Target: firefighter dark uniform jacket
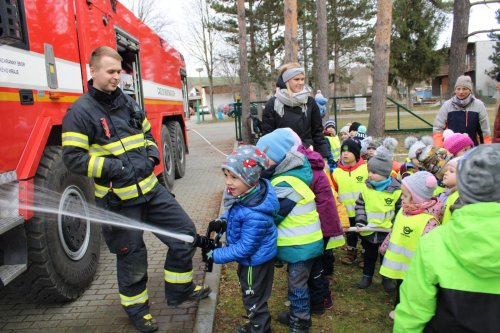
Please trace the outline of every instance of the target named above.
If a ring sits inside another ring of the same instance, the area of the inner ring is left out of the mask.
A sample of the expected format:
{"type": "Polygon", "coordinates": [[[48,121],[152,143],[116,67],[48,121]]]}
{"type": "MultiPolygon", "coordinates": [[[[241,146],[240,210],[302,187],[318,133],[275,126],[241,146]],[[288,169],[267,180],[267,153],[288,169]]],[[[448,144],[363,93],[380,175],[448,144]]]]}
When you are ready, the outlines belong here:
{"type": "Polygon", "coordinates": [[[91,79],[88,84],[88,93],[82,96],[72,104],[63,120],[63,131],[62,135],[63,155],[64,162],[71,171],[94,178],[96,199],[104,197],[110,189],[122,200],[132,200],[143,194],[150,192],[158,182],[153,172],[154,167],[159,161],[159,152],[151,132],[151,126],[144,112],[134,100],[125,94],[118,87],[112,94],[107,94],[94,88],[91,79]],[[153,163],[148,157],[154,160],[153,163]]]}
{"type": "Polygon", "coordinates": [[[499,250],[500,226],[500,203],[492,202],[482,202],[464,206],[454,211],[448,223],[433,230],[421,239],[401,289],[401,301],[395,310],[394,332],[500,332],[500,259],[499,250]]]}

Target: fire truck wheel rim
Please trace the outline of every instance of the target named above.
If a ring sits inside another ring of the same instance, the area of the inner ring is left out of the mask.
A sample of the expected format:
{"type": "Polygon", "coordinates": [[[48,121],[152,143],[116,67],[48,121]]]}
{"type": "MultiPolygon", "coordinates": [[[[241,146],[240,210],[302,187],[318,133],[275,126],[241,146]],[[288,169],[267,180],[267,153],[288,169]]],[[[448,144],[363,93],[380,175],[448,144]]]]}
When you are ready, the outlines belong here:
{"type": "Polygon", "coordinates": [[[77,261],[83,258],[88,248],[90,240],[90,219],[84,219],[78,216],[70,216],[63,213],[66,212],[85,216],[89,216],[89,208],[82,191],[77,186],[71,185],[66,188],[62,194],[59,205],[59,212],[63,212],[58,214],[58,232],[61,245],[66,255],[72,260],[77,261]]]}

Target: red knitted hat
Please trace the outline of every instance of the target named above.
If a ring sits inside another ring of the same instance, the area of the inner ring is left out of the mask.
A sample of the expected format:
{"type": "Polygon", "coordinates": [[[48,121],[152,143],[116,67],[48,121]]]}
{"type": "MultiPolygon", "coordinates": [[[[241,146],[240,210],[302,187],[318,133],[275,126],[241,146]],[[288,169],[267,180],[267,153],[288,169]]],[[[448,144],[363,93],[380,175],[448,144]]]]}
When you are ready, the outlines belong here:
{"type": "Polygon", "coordinates": [[[445,136],[444,143],[444,148],[446,148],[451,154],[455,155],[459,152],[465,148],[469,146],[474,146],[473,142],[468,135],[469,134],[461,133],[454,133],[447,135],[443,135],[445,136]]]}

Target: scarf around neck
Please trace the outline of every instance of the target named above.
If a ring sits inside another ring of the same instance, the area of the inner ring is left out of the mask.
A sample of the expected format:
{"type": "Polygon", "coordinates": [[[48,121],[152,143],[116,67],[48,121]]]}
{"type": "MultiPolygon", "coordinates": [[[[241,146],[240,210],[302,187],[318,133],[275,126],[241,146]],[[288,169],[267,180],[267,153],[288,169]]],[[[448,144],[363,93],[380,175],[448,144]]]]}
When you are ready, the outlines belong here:
{"type": "Polygon", "coordinates": [[[462,100],[457,97],[456,95],[452,97],[452,103],[460,107],[460,108],[464,108],[470,104],[474,99],[473,95],[471,93],[468,97],[462,100]]]}
{"type": "Polygon", "coordinates": [[[290,96],[287,89],[281,89],[277,88],[275,94],[276,100],[275,98],[274,108],[275,112],[282,118],[284,114],[284,106],[286,105],[290,107],[301,106],[302,112],[306,114],[307,108],[306,104],[310,93],[309,89],[305,88],[301,91],[297,93],[294,93],[290,96]]]}

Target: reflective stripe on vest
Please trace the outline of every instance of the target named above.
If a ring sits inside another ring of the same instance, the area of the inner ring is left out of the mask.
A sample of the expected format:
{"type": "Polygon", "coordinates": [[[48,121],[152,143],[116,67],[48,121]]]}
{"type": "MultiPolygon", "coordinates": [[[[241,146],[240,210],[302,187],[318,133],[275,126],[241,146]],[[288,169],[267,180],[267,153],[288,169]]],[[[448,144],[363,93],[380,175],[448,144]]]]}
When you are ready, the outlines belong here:
{"type": "Polygon", "coordinates": [[[292,176],[279,176],[270,180],[273,187],[282,182],[286,182],[301,196],[301,200],[297,202],[294,208],[277,227],[278,235],[278,246],[289,246],[310,244],[317,241],[322,240],[323,236],[321,231],[321,227],[318,214],[316,210],[315,200],[315,195],[311,190],[304,182],[297,178],[292,176]]]}
{"type": "Polygon", "coordinates": [[[186,272],[182,273],[170,271],[165,269],[164,272],[164,280],[169,283],[178,284],[180,284],[191,283],[193,279],[193,271],[186,272]]]}
{"type": "Polygon", "coordinates": [[[121,305],[126,307],[129,306],[138,304],[142,304],[148,301],[148,292],[146,288],[144,291],[137,295],[133,296],[126,296],[122,294],[120,294],[121,305]]]}
{"type": "Polygon", "coordinates": [[[393,279],[404,279],[407,270],[422,234],[425,227],[429,221],[434,218],[431,214],[423,213],[412,216],[404,216],[401,209],[396,217],[390,239],[389,246],[384,256],[384,260],[380,269],[380,274],[393,279]]]}
{"type": "Polygon", "coordinates": [[[329,142],[333,160],[336,161],[338,161],[340,154],[341,145],[340,140],[338,137],[339,136],[326,136],[329,142]]]}
{"type": "MultiPolygon", "coordinates": [[[[368,225],[369,227],[382,228],[386,228],[388,229],[392,227],[392,221],[395,215],[395,205],[401,195],[401,190],[396,190],[391,193],[383,191],[375,191],[377,190],[366,187],[361,191],[364,202],[368,225]]],[[[369,231],[359,233],[363,236],[367,236],[374,233],[369,231]]]]}
{"type": "Polygon", "coordinates": [[[445,204],[445,208],[441,224],[445,224],[448,222],[452,215],[450,208],[456,201],[458,199],[459,195],[458,191],[455,190],[452,194],[449,195],[447,199],[445,204]]]}
{"type": "MultiPolygon", "coordinates": [[[[121,198],[119,199],[125,200],[132,199],[138,197],[139,195],[137,184],[136,184],[121,188],[117,188],[115,187],[111,190],[121,198]]],[[[151,191],[158,182],[156,177],[153,173],[148,177],[139,182],[139,186],[143,195],[151,191]]],[[[105,196],[109,192],[110,188],[108,187],[97,184],[95,184],[95,195],[97,198],[101,198],[105,196]]]]}
{"type": "Polygon", "coordinates": [[[341,234],[340,236],[330,237],[328,240],[326,247],[327,250],[343,246],[344,244],[345,246],[345,240],[343,236],[341,234]]]}
{"type": "Polygon", "coordinates": [[[368,176],[368,172],[366,163],[359,165],[355,170],[348,172],[339,167],[335,169],[332,175],[334,179],[338,186],[338,194],[340,199],[342,203],[346,208],[348,217],[355,217],[355,204],[363,187],[366,187],[365,182],[368,176]]]}

